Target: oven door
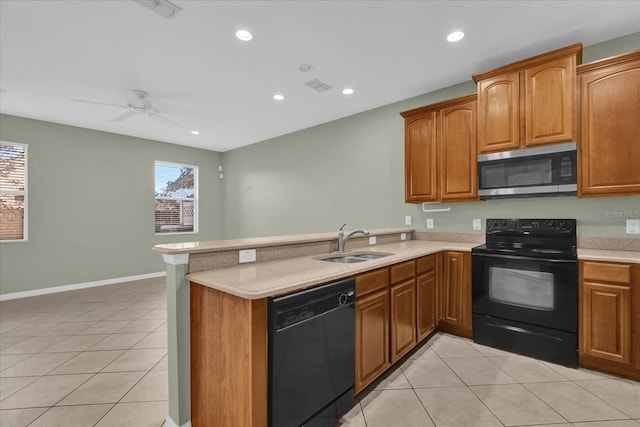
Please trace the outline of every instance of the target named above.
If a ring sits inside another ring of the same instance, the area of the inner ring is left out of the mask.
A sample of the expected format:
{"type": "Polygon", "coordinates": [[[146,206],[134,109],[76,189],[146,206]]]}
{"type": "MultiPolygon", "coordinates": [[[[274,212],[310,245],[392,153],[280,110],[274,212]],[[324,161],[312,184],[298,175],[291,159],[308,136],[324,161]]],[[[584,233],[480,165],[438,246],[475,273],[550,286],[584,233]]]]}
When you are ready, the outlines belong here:
{"type": "Polygon", "coordinates": [[[576,260],[553,260],[507,255],[473,253],[472,264],[473,314],[486,315],[569,332],[577,332],[578,285],[576,260]]]}

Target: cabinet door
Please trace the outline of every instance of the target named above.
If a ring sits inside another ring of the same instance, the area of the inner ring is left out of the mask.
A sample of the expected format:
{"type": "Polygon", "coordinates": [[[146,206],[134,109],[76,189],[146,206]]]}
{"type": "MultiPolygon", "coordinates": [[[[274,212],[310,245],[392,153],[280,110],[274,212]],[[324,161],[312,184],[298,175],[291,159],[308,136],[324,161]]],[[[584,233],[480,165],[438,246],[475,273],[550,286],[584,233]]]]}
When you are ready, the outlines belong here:
{"type": "Polygon", "coordinates": [[[580,355],[586,355],[617,362],[628,366],[631,362],[631,287],[624,285],[620,285],[589,282],[584,282],[582,291],[582,308],[580,330],[580,355]]]}
{"type": "Polygon", "coordinates": [[[571,56],[528,68],[524,71],[525,91],[525,108],[524,115],[526,136],[525,141],[525,146],[533,146],[552,143],[573,141],[575,124],[574,111],[576,104],[575,100],[576,70],[576,56],[571,56]]]}
{"type": "Polygon", "coordinates": [[[477,200],[477,157],[476,118],[476,102],[470,102],[465,104],[440,110],[438,114],[438,146],[440,194],[440,200],[477,200]]]}
{"type": "Polygon", "coordinates": [[[583,73],[580,78],[581,132],[578,151],[579,171],[579,196],[607,196],[640,194],[640,135],[640,53],[636,53],[636,59],[620,64],[615,64],[583,73]]]}
{"type": "Polygon", "coordinates": [[[415,279],[412,279],[392,287],[390,295],[391,303],[391,362],[393,363],[413,348],[416,343],[416,302],[415,279]]]}
{"type": "Polygon", "coordinates": [[[405,127],[405,202],[414,202],[433,201],[437,200],[437,186],[436,178],[437,174],[436,163],[436,112],[429,112],[407,120],[405,127]]]}
{"type": "Polygon", "coordinates": [[[419,274],[417,278],[417,341],[421,341],[432,332],[434,331],[437,326],[436,275],[435,268],[425,273],[419,274]]]}
{"type": "Polygon", "coordinates": [[[358,393],[378,377],[390,366],[389,355],[389,294],[387,289],[356,301],[355,310],[355,323],[356,327],[355,336],[356,340],[355,353],[355,393],[358,393]]]}
{"type": "Polygon", "coordinates": [[[469,253],[448,251],[444,254],[443,263],[443,272],[441,284],[441,319],[439,325],[440,329],[446,332],[467,337],[472,337],[471,298],[471,265],[469,253]]]}
{"type": "Polygon", "coordinates": [[[519,72],[513,72],[480,81],[478,85],[478,100],[477,123],[478,129],[477,140],[479,153],[486,153],[516,149],[520,147],[520,111],[519,107],[520,97],[519,72]]]}

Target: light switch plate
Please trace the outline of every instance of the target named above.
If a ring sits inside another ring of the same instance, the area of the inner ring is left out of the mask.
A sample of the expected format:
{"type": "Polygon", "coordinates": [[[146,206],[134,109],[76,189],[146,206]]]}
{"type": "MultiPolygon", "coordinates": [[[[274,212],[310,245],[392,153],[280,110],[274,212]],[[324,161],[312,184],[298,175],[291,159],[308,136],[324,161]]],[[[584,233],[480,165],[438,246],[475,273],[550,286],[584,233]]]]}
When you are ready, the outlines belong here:
{"type": "Polygon", "coordinates": [[[406,215],[405,218],[405,225],[412,225],[412,217],[410,215],[406,215]]]}
{"type": "Polygon", "coordinates": [[[474,218],[473,221],[473,230],[481,230],[481,219],[477,218],[474,218]]]}
{"type": "Polygon", "coordinates": [[[640,234],[640,220],[636,219],[629,219],[627,220],[626,221],[626,233],[629,234],[640,234]]]}
{"type": "Polygon", "coordinates": [[[434,227],[434,222],[433,218],[427,218],[426,223],[427,230],[428,229],[433,229],[434,227]]]}
{"type": "Polygon", "coordinates": [[[407,234],[405,233],[401,233],[400,235],[400,239],[401,241],[405,241],[407,238],[407,234]]]}
{"type": "Polygon", "coordinates": [[[369,237],[369,245],[375,245],[376,243],[376,236],[373,236],[369,237]]]}
{"type": "Polygon", "coordinates": [[[239,253],[239,263],[244,263],[255,262],[256,260],[256,249],[249,249],[245,250],[240,250],[239,253]]]}

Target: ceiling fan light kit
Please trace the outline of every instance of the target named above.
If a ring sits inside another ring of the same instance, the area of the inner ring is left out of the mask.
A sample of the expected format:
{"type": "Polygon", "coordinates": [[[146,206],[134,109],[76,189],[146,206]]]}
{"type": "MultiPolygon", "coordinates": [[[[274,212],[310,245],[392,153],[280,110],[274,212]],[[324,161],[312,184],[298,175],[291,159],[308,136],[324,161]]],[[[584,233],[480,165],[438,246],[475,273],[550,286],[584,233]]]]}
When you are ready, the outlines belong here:
{"type": "Polygon", "coordinates": [[[181,10],[181,8],[167,0],[132,0],[136,3],[150,10],[167,19],[173,19],[181,10]]]}

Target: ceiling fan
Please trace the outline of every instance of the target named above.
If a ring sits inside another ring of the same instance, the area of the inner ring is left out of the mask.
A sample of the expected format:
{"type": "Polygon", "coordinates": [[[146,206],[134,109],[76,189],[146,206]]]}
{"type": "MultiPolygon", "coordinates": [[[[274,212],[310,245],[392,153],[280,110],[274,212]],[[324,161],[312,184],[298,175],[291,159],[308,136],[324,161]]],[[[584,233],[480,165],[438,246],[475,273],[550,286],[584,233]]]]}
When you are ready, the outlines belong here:
{"type": "Polygon", "coordinates": [[[129,110],[109,120],[111,122],[120,122],[137,115],[141,115],[174,125],[179,126],[179,124],[161,115],[160,113],[147,98],[149,93],[141,90],[132,90],[126,93],[126,104],[114,104],[80,99],[70,98],[71,101],[78,102],[100,105],[115,107],[129,110]]]}

